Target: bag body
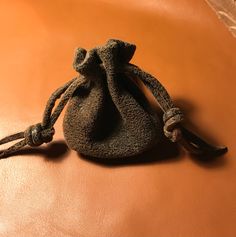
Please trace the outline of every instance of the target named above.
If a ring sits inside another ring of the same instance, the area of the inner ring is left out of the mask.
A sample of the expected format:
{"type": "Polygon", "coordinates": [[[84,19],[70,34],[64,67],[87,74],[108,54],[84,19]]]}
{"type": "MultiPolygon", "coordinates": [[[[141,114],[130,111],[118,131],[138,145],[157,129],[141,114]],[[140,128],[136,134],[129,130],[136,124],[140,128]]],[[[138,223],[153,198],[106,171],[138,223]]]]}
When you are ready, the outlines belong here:
{"type": "Polygon", "coordinates": [[[132,79],[125,73],[125,64],[127,64],[127,55],[130,59],[136,46],[118,41],[110,40],[105,48],[97,48],[94,54],[91,54],[77,65],[77,70],[82,72],[88,80],[87,84],[76,90],[69,102],[65,115],[63,124],[64,134],[67,143],[70,148],[88,156],[108,158],[124,157],[136,155],[150,148],[156,144],[160,138],[161,130],[160,120],[151,107],[144,94],[132,79]],[[86,61],[91,60],[91,57],[99,57],[99,60],[94,59],[97,65],[92,61],[92,68],[87,65],[88,71],[80,69],[86,61]],[[115,60],[115,68],[112,68],[112,60],[115,60]],[[119,57],[118,53],[122,54],[119,57]]]}

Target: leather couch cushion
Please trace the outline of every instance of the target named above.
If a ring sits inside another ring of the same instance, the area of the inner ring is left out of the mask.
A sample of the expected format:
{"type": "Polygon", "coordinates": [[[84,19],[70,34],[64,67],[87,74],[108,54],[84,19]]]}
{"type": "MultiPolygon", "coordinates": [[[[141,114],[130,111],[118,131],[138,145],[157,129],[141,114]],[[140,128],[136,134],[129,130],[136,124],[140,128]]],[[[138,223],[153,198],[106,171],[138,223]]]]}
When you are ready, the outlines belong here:
{"type": "Polygon", "coordinates": [[[109,165],[88,161],[73,151],[69,151],[63,141],[62,118],[57,122],[54,143],[41,148],[27,149],[16,156],[0,161],[0,236],[81,236],[138,237],[148,236],[171,237],[175,236],[188,237],[234,237],[236,233],[235,223],[236,219],[236,185],[236,160],[235,131],[236,109],[235,105],[236,41],[204,1],[184,0],[175,1],[129,0],[112,1],[104,0],[65,0],[49,1],[18,0],[9,1],[3,0],[0,4],[0,27],[1,31],[0,48],[0,137],[23,130],[29,125],[40,122],[44,107],[51,92],[76,75],[72,68],[73,53],[76,47],[90,48],[103,43],[109,38],[116,38],[135,43],[138,47],[133,62],[160,79],[180,107],[184,108],[188,121],[188,126],[215,144],[226,144],[230,150],[225,156],[208,163],[198,161],[181,150],[178,152],[167,144],[142,155],[139,162],[121,165],[113,164],[109,165]]]}

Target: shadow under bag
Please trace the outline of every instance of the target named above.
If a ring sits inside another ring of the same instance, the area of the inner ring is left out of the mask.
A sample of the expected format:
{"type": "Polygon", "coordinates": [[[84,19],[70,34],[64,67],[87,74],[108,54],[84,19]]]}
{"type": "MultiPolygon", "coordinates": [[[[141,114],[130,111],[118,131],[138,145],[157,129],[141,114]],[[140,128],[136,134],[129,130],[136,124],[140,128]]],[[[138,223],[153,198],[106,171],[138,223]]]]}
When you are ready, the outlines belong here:
{"type": "Polygon", "coordinates": [[[0,145],[20,139],[17,143],[4,150],[0,151],[0,158],[6,157],[27,145],[34,147],[52,141],[55,132],[53,126],[67,103],[68,105],[65,115],[63,125],[64,135],[67,143],[70,148],[84,155],[99,158],[117,158],[133,156],[141,153],[149,149],[158,143],[163,132],[172,142],[177,142],[190,152],[196,155],[217,155],[225,153],[228,149],[225,147],[216,147],[209,144],[182,126],[183,115],[179,108],[175,107],[170,97],[165,89],[156,78],[145,72],[133,64],[129,63],[136,49],[135,45],[118,40],[111,39],[103,46],[95,48],[87,52],[86,49],[78,48],[76,52],[73,66],[80,75],[68,82],[53,93],[47,103],[43,117],[42,122],[31,126],[25,131],[8,136],[0,140],[0,145]],[[159,104],[163,112],[163,123],[160,119],[149,103],[143,92],[136,84],[134,80],[141,80],[144,85],[151,91],[159,104]],[[55,101],[61,99],[55,109],[55,101]]]}

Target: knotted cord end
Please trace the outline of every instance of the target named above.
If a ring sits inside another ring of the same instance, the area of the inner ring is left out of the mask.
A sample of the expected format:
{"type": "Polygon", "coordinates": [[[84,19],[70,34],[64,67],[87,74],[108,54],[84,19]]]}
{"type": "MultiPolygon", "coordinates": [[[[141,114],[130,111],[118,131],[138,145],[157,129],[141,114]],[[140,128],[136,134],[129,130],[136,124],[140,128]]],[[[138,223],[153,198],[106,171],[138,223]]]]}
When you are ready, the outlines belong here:
{"type": "Polygon", "coordinates": [[[41,123],[38,123],[38,124],[30,126],[25,132],[24,135],[26,142],[28,145],[33,147],[42,145],[43,143],[47,143],[51,142],[55,133],[55,129],[53,127],[45,128],[42,127],[41,123]]]}
{"type": "Polygon", "coordinates": [[[171,140],[173,142],[178,142],[182,137],[182,133],[180,129],[179,127],[178,129],[178,124],[183,121],[184,117],[180,109],[176,107],[174,107],[165,112],[163,116],[164,126],[164,128],[163,128],[165,136],[171,140]]]}
{"type": "Polygon", "coordinates": [[[174,107],[165,112],[163,116],[164,126],[164,132],[165,136],[169,138],[172,142],[177,142],[183,146],[187,151],[194,155],[209,155],[214,156],[221,155],[227,152],[227,147],[219,147],[208,144],[208,143],[199,137],[182,126],[181,125],[182,120],[183,122],[184,117],[180,109],[175,107],[174,107]]]}

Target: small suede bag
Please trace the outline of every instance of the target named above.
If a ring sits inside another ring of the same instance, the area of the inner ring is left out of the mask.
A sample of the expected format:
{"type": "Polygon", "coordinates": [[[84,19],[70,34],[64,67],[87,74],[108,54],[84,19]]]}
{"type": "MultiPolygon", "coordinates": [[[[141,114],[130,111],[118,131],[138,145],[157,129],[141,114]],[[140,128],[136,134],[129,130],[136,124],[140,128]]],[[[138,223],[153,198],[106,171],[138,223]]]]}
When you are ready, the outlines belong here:
{"type": "Polygon", "coordinates": [[[173,142],[177,142],[190,152],[196,155],[210,154],[215,155],[223,154],[227,151],[227,147],[216,147],[209,144],[182,126],[183,117],[181,110],[174,105],[168,93],[158,80],[135,65],[129,63],[136,49],[135,45],[118,40],[111,39],[103,46],[97,47],[87,52],[85,49],[78,48],[76,52],[73,67],[80,75],[55,91],[51,96],[46,106],[42,122],[29,127],[25,131],[8,136],[0,140],[0,145],[20,139],[17,143],[4,150],[0,151],[0,157],[3,158],[8,156],[17,151],[26,145],[34,147],[52,141],[55,130],[53,126],[64,108],[68,104],[63,123],[64,136],[68,146],[72,149],[86,156],[108,159],[135,156],[153,147],[160,141],[162,132],[173,142]],[[153,94],[160,106],[163,112],[163,123],[148,101],[144,93],[134,80],[140,80],[153,94]],[[59,98],[60,101],[54,110],[55,103],[59,98]]]}

